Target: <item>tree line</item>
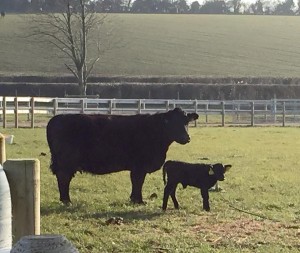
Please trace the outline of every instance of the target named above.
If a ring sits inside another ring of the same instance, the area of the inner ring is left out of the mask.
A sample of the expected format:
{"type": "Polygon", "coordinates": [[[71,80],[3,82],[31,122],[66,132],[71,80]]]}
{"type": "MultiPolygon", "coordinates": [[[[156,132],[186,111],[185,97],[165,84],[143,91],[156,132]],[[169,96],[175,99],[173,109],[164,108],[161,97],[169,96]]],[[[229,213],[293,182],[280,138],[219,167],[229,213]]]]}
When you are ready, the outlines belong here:
{"type": "MultiPolygon", "coordinates": [[[[271,2],[267,0],[256,0],[256,2],[251,4],[247,4],[241,0],[208,0],[201,4],[197,1],[194,1],[189,5],[186,0],[86,0],[86,5],[90,12],[91,11],[101,13],[148,13],[201,14],[243,14],[266,15],[299,15],[300,11],[300,0],[286,0],[282,2],[271,2]]],[[[65,0],[0,0],[0,11],[4,12],[13,13],[61,12],[61,6],[65,0]]],[[[79,0],[73,0],[75,6],[79,0]]]]}

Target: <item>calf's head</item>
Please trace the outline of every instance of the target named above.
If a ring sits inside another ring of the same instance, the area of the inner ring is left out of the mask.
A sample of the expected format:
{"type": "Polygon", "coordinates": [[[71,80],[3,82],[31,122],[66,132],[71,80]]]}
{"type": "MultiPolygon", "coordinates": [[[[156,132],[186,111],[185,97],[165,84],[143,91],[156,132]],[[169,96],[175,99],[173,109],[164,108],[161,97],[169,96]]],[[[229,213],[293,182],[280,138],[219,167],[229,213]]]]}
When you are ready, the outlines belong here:
{"type": "Polygon", "coordinates": [[[198,114],[194,113],[189,113],[187,114],[179,108],[175,108],[175,109],[170,111],[166,113],[164,117],[165,127],[166,132],[170,139],[171,140],[176,142],[180,144],[185,144],[189,142],[190,140],[187,129],[188,127],[188,123],[191,121],[198,119],[198,114]]]}
{"type": "Polygon", "coordinates": [[[226,165],[222,166],[224,165],[220,163],[219,163],[212,165],[212,166],[209,172],[210,175],[215,175],[215,177],[216,177],[218,181],[223,181],[225,178],[224,174],[233,166],[231,165],[226,165]]]}

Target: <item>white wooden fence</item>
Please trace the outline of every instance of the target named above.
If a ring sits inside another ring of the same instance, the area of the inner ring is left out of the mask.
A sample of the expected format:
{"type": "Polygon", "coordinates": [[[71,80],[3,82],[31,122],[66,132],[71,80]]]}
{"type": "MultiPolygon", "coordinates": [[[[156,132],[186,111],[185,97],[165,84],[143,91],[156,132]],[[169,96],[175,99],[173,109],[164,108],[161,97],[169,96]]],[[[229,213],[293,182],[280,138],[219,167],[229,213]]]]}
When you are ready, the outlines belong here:
{"type": "Polygon", "coordinates": [[[263,124],[278,124],[284,126],[289,125],[300,124],[300,99],[284,100],[279,99],[265,100],[232,100],[228,101],[212,100],[178,100],[156,99],[110,99],[88,98],[63,98],[29,97],[0,97],[0,119],[4,128],[10,126],[17,128],[24,123],[28,127],[34,128],[37,122],[39,126],[45,124],[53,115],[69,113],[78,113],[93,114],[97,113],[108,114],[139,114],[163,112],[167,111],[176,107],[180,107],[187,112],[197,112],[200,116],[197,124],[215,124],[223,126],[228,125],[249,125],[251,126],[263,124]]]}

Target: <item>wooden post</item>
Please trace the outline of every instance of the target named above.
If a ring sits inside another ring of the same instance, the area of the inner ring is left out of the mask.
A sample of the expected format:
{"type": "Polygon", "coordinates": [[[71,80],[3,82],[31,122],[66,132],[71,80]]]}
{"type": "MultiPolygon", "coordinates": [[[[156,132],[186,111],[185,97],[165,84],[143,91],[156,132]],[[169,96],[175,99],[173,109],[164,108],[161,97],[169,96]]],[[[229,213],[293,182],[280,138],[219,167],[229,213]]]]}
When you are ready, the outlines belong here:
{"type": "Polygon", "coordinates": [[[109,102],[109,114],[112,114],[113,110],[113,100],[112,98],[109,102]]]}
{"type": "Polygon", "coordinates": [[[208,122],[208,113],[207,115],[208,107],[209,107],[208,104],[208,102],[205,106],[205,112],[206,110],[205,115],[206,120],[205,118],[206,125],[208,122]]]}
{"type": "Polygon", "coordinates": [[[3,128],[6,128],[6,97],[3,97],[3,115],[2,113],[3,117],[3,128]]]}
{"type": "Polygon", "coordinates": [[[276,123],[277,119],[277,106],[276,95],[274,96],[273,105],[273,111],[274,119],[274,123],[276,123]]]}
{"type": "Polygon", "coordinates": [[[15,107],[14,111],[15,117],[15,128],[18,128],[18,97],[15,97],[14,102],[14,107],[15,107]]]}
{"type": "MultiPolygon", "coordinates": [[[[198,109],[198,102],[196,98],[194,103],[195,109],[195,113],[197,113],[198,109]]],[[[193,126],[197,127],[197,120],[194,121],[195,125],[193,126]]]]}
{"type": "Polygon", "coordinates": [[[53,116],[57,115],[58,103],[57,98],[54,98],[53,101],[53,116]]]}
{"type": "Polygon", "coordinates": [[[31,100],[31,128],[34,128],[34,120],[35,122],[34,113],[35,104],[34,97],[32,97],[31,100]]]}
{"type": "Polygon", "coordinates": [[[141,114],[142,106],[142,101],[140,98],[138,101],[138,114],[141,114]]]}
{"type": "Polygon", "coordinates": [[[85,99],[81,99],[80,101],[81,107],[81,113],[84,114],[85,110],[85,99]]]}
{"type": "Polygon", "coordinates": [[[40,235],[40,162],[36,159],[24,159],[26,160],[17,159],[15,160],[6,160],[3,166],[5,172],[10,186],[12,205],[12,224],[13,244],[17,242],[22,236],[31,235],[40,235]]]}
{"type": "Polygon", "coordinates": [[[265,123],[267,123],[267,113],[268,107],[267,106],[269,105],[265,104],[264,111],[265,109],[265,123]]]}
{"type": "Polygon", "coordinates": [[[254,111],[255,113],[254,108],[254,103],[252,100],[251,105],[251,126],[254,126],[254,111]]]}
{"type": "Polygon", "coordinates": [[[285,102],[283,102],[283,111],[282,114],[283,112],[282,118],[283,116],[282,126],[285,127],[285,119],[286,113],[285,102]]]}
{"type": "Polygon", "coordinates": [[[240,110],[240,104],[238,104],[237,107],[237,117],[236,118],[239,123],[240,121],[240,112],[239,114],[240,110]]]}
{"type": "Polygon", "coordinates": [[[3,164],[6,160],[6,150],[5,141],[5,137],[4,135],[0,133],[0,164],[3,165],[3,164]]]}
{"type": "Polygon", "coordinates": [[[222,125],[224,128],[225,124],[225,105],[224,101],[221,101],[222,113],[221,111],[222,117],[222,125]]]}
{"type": "Polygon", "coordinates": [[[168,113],[170,105],[170,101],[168,99],[166,102],[166,110],[168,113]]]}

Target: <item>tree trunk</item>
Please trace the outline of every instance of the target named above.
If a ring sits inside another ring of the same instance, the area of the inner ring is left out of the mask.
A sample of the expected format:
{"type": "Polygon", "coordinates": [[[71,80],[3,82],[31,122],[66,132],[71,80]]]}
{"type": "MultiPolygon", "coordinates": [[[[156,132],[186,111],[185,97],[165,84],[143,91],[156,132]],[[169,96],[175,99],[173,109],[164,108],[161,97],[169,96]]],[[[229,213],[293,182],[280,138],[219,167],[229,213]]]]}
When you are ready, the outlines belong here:
{"type": "Polygon", "coordinates": [[[83,71],[83,69],[82,69],[78,71],[78,79],[79,89],[80,95],[85,96],[86,96],[86,92],[87,86],[84,76],[83,71]]]}

